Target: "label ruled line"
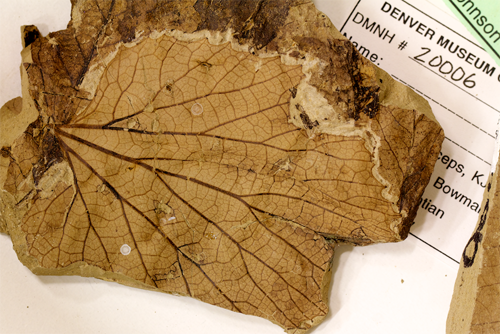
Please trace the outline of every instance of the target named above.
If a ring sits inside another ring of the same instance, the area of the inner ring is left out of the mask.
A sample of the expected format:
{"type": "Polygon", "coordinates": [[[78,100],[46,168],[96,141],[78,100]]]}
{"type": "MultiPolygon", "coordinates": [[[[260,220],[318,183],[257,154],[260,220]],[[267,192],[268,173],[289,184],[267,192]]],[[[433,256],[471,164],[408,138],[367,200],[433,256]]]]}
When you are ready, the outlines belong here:
{"type": "Polygon", "coordinates": [[[433,249],[437,251],[451,260],[458,264],[460,264],[460,262],[450,256],[437,248],[424,240],[418,237],[414,234],[410,232],[409,234],[415,238],[433,249]]]}
{"type": "MultiPolygon", "coordinates": [[[[490,134],[469,121],[454,112],[453,111],[442,104],[431,98],[417,89],[413,87],[397,77],[391,74],[392,77],[416,91],[424,96],[433,102],[437,104],[461,118],[465,121],[477,128],[494,139],[496,138],[490,134]]],[[[491,166],[491,163],[490,163],[467,149],[456,142],[445,136],[445,138],[449,141],[467,152],[481,161],[485,163],[489,166],[491,166]]]]}
{"type": "Polygon", "coordinates": [[[475,96],[454,83],[450,81],[446,78],[442,76],[438,73],[429,68],[413,58],[412,56],[407,57],[419,65],[423,67],[449,83],[461,90],[465,93],[469,95],[497,112],[500,113],[500,111],[496,109],[495,108],[484,101],[475,96]]]}
{"type": "Polygon", "coordinates": [[[447,107],[442,104],[431,97],[427,95],[411,85],[402,80],[394,75],[391,74],[392,77],[409,87],[433,102],[437,104],[463,120],[476,128],[487,135],[494,139],[495,139],[495,136],[489,133],[475,124],[471,122],[467,119],[463,117],[447,107]]]}
{"type": "Polygon", "coordinates": [[[490,166],[491,166],[491,163],[490,163],[468,150],[464,147],[447,137],[445,135],[445,139],[446,139],[456,145],[472,155],[483,162],[490,166]]]}

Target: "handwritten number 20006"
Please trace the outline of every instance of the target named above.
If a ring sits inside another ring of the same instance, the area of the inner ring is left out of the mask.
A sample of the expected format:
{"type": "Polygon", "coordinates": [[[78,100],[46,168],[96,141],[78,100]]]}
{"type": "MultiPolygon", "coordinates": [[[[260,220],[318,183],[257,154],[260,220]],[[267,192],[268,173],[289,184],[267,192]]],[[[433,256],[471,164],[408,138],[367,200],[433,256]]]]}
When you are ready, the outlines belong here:
{"type": "Polygon", "coordinates": [[[443,57],[440,55],[434,57],[428,61],[422,58],[431,52],[431,49],[422,47],[423,53],[414,57],[414,59],[418,61],[423,63],[427,63],[431,67],[437,68],[441,74],[445,75],[449,75],[452,80],[457,82],[461,81],[463,85],[467,88],[471,88],[475,87],[476,83],[471,78],[477,74],[473,73],[466,77],[466,73],[462,67],[455,67],[451,62],[447,60],[443,62],[443,57]]]}

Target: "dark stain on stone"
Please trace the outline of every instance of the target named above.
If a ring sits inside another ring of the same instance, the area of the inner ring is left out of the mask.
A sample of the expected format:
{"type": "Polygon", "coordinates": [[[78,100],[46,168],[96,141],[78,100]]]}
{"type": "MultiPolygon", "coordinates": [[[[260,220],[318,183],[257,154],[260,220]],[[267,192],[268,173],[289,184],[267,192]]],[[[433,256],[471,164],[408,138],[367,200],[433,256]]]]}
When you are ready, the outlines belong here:
{"type": "Polygon", "coordinates": [[[11,156],[11,148],[9,147],[3,146],[5,147],[2,147],[0,151],[0,155],[5,158],[7,158],[11,156]]]}
{"type": "Polygon", "coordinates": [[[464,250],[462,255],[462,259],[464,264],[464,268],[469,268],[474,264],[477,253],[479,247],[479,243],[481,243],[483,239],[482,230],[486,223],[488,215],[489,207],[489,199],[487,199],[482,213],[480,219],[478,226],[475,232],[471,237],[468,242],[464,250]],[[474,242],[474,249],[470,258],[466,253],[469,247],[474,242]]]}
{"type": "Polygon", "coordinates": [[[300,115],[300,117],[304,125],[304,127],[310,130],[319,125],[319,123],[317,120],[313,122],[312,122],[310,118],[307,114],[302,106],[298,104],[295,105],[295,106],[298,111],[299,109],[300,115]]]}
{"type": "Polygon", "coordinates": [[[310,37],[296,36],[292,38],[298,45],[298,48],[306,52],[315,52],[320,51],[326,45],[316,38],[310,37]]]}
{"type": "Polygon", "coordinates": [[[26,47],[33,43],[35,41],[40,37],[40,33],[36,26],[30,25],[25,27],[24,26],[23,34],[24,32],[23,41],[24,47],[26,47]]]}
{"type": "Polygon", "coordinates": [[[35,185],[37,185],[44,174],[50,167],[62,161],[64,156],[60,146],[59,141],[49,130],[44,136],[41,143],[41,156],[39,160],[32,170],[35,185]]]}
{"type": "Polygon", "coordinates": [[[239,40],[240,44],[251,42],[252,45],[258,50],[268,46],[272,40],[276,37],[288,15],[292,0],[245,0],[199,0],[195,3],[194,7],[200,16],[200,21],[197,30],[226,31],[231,28],[234,32],[233,36],[239,40]]]}
{"type": "Polygon", "coordinates": [[[354,95],[354,109],[349,111],[349,116],[357,121],[360,117],[360,113],[363,113],[370,118],[374,118],[379,109],[379,93],[380,87],[376,86],[363,86],[363,76],[358,67],[361,62],[362,55],[357,51],[353,45],[349,43],[351,56],[351,61],[347,63],[350,65],[350,73],[352,80],[354,95]]]}

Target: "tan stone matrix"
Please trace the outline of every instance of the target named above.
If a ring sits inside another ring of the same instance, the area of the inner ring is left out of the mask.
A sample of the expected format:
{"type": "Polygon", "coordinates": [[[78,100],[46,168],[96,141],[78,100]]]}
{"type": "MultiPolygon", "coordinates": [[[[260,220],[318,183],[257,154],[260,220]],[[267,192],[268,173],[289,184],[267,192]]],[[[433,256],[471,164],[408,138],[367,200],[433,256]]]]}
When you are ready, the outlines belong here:
{"type": "Polygon", "coordinates": [[[500,206],[500,190],[499,185],[500,173],[499,166],[497,163],[495,172],[490,174],[483,198],[480,215],[475,229],[463,252],[458,275],[455,284],[453,296],[447,321],[447,334],[461,333],[487,334],[500,332],[500,206]]]}
{"type": "Polygon", "coordinates": [[[292,333],[300,333],[318,324],[328,312],[327,302],[331,260],[336,242],[345,242],[357,245],[405,240],[416,213],[418,202],[429,179],[444,136],[426,101],[363,58],[310,1],[254,1],[238,5],[225,1],[129,1],[73,1],[72,19],[67,29],[43,37],[34,26],[23,28],[23,96],[8,103],[1,109],[0,230],[11,235],[18,258],[36,274],[80,274],[191,297],[238,312],[267,318],[292,333]]]}

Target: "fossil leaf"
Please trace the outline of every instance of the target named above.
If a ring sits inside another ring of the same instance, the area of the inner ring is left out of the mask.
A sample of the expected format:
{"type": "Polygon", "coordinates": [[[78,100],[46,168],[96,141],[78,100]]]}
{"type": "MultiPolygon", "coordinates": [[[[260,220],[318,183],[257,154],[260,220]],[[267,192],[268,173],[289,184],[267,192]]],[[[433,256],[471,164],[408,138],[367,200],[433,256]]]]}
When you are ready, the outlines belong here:
{"type": "Polygon", "coordinates": [[[38,114],[23,133],[19,132],[2,149],[4,190],[2,195],[3,229],[10,234],[21,260],[36,274],[81,274],[192,297],[228,309],[269,319],[291,332],[302,332],[319,323],[328,312],[327,295],[331,261],[336,241],[360,245],[406,239],[420,197],[430,176],[444,135],[425,101],[364,59],[309,2],[268,1],[231,6],[222,3],[144,2],[140,8],[133,2],[102,2],[75,1],[69,28],[42,38],[35,27],[24,27],[22,115],[38,114]]]}

